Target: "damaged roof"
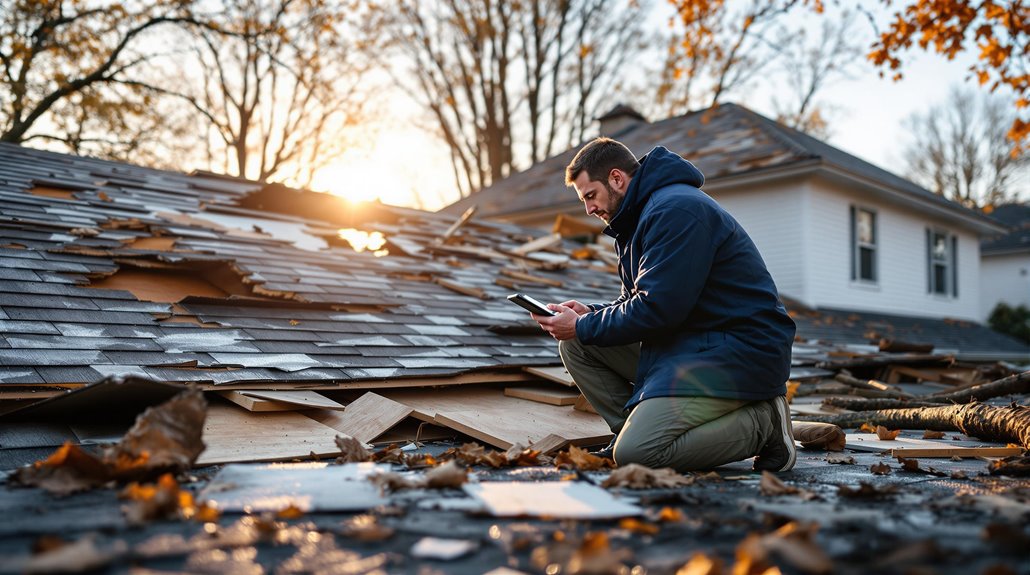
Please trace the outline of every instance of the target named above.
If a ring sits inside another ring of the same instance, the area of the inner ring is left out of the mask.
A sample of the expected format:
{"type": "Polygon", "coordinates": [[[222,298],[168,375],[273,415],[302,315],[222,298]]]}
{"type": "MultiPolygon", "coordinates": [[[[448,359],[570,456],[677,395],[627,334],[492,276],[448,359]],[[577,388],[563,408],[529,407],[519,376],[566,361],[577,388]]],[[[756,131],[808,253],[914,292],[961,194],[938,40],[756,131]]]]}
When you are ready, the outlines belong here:
{"type": "Polygon", "coordinates": [[[352,380],[437,376],[475,370],[507,370],[515,366],[559,364],[554,342],[503,297],[519,288],[553,301],[571,292],[588,299],[611,299],[617,287],[601,260],[572,258],[559,252],[517,253],[534,232],[503,224],[469,221],[448,236],[453,217],[400,208],[352,204],[333,196],[206,175],[187,175],[0,144],[0,382],[8,389],[19,384],[80,385],[118,374],[140,374],[164,381],[193,381],[225,386],[241,382],[316,382],[339,385],[352,380]],[[384,245],[358,251],[343,236],[358,242],[385,238],[384,245]],[[359,221],[370,225],[371,236],[353,228],[359,221]]]}
{"type": "MultiPolygon", "coordinates": [[[[877,166],[797,130],[788,127],[737,104],[728,103],[707,109],[651,123],[642,122],[612,135],[640,156],[657,145],[662,145],[688,159],[702,171],[707,188],[740,177],[774,177],[779,174],[828,168],[878,190],[887,190],[906,201],[931,206],[952,218],[959,218],[982,232],[997,233],[1000,229],[996,222],[877,166]]],[[[500,217],[538,210],[542,208],[579,209],[576,197],[564,185],[564,170],[578,150],[578,146],[509,177],[442,210],[446,213],[455,214],[475,205],[483,217],[500,217]]]]}
{"type": "MultiPolygon", "coordinates": [[[[512,225],[380,205],[352,204],[335,196],[207,174],[183,174],[0,144],[0,398],[37,398],[113,376],[139,375],[166,382],[197,382],[209,388],[283,386],[328,389],[396,385],[401,381],[461,383],[526,380],[523,367],[561,365],[554,342],[504,297],[519,290],[546,301],[606,301],[619,293],[612,257],[605,246],[587,246],[512,225]]],[[[956,346],[1001,344],[981,326],[968,324],[956,346]]],[[[1025,354],[1024,346],[1012,339],[1003,351],[1025,354]]],[[[920,340],[934,342],[936,334],[927,332],[920,340]]],[[[800,336],[810,337],[803,321],[800,336]]]]}
{"type": "Polygon", "coordinates": [[[986,256],[1017,254],[1030,252],[1030,205],[1019,203],[1013,203],[996,207],[990,214],[991,217],[1009,228],[1009,233],[984,241],[981,245],[981,253],[986,256]]]}

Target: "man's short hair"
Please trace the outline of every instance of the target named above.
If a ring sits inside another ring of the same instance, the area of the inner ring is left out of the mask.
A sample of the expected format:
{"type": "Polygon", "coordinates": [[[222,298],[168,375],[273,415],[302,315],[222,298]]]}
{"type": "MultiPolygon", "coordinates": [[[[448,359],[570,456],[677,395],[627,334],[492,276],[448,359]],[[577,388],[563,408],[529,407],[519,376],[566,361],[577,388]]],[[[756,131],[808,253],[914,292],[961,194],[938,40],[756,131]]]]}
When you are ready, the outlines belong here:
{"type": "Polygon", "coordinates": [[[640,165],[633,154],[624,144],[607,137],[599,137],[586,144],[576,155],[566,169],[565,184],[570,187],[584,170],[592,181],[604,181],[612,169],[619,169],[632,176],[640,165]]]}

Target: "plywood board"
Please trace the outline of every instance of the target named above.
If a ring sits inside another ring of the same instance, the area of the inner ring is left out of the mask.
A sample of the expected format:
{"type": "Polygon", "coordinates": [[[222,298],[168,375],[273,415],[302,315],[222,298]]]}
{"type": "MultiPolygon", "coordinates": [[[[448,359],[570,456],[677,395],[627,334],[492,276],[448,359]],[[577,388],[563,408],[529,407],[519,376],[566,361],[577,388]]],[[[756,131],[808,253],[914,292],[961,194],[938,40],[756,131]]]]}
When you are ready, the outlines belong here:
{"type": "Polygon", "coordinates": [[[384,433],[412,414],[413,408],[369,391],[353,402],[343,411],[321,409],[304,412],[307,416],[339,432],[355,438],[365,443],[370,442],[384,433]]]}
{"type": "Polygon", "coordinates": [[[204,425],[203,440],[207,447],[197,460],[196,465],[208,465],[235,462],[287,460],[297,458],[307,458],[312,452],[316,455],[331,455],[339,453],[334,441],[339,432],[299,413],[293,412],[275,412],[259,413],[249,412],[235,405],[211,402],[204,425]]]}
{"type": "Polygon", "coordinates": [[[239,392],[250,397],[290,404],[304,408],[319,408],[343,410],[345,406],[321,394],[314,391],[304,391],[300,390],[294,391],[273,391],[248,390],[239,392]]]}
{"type": "Polygon", "coordinates": [[[960,457],[1005,457],[1022,454],[1023,449],[1018,447],[953,447],[919,448],[903,448],[893,449],[890,455],[909,458],[960,457]]]}
{"type": "Polygon", "coordinates": [[[609,519],[642,514],[642,509],[635,505],[622,501],[603,488],[580,481],[553,481],[549,482],[486,482],[463,485],[466,493],[483,503],[488,512],[497,517],[545,517],[567,519],[609,519]]]}
{"type": "Polygon", "coordinates": [[[529,373],[557,383],[572,387],[576,385],[574,380],[567,370],[562,366],[554,367],[525,367],[524,370],[529,373]]]}
{"type": "Polygon", "coordinates": [[[906,438],[900,437],[893,440],[880,440],[875,433],[848,433],[846,436],[846,447],[857,451],[880,452],[904,448],[939,448],[946,445],[939,441],[906,438]]]}
{"type": "Polygon", "coordinates": [[[507,396],[520,398],[547,404],[560,406],[573,405],[579,396],[578,391],[541,387],[521,386],[519,387],[507,387],[504,392],[507,396]]]}
{"type": "Polygon", "coordinates": [[[555,406],[507,396],[498,388],[473,388],[383,392],[383,395],[413,408],[415,417],[452,428],[496,447],[506,449],[517,443],[528,445],[541,440],[552,433],[577,444],[596,444],[608,440],[613,434],[600,416],[576,411],[566,406],[555,406]]]}
{"type": "Polygon", "coordinates": [[[248,411],[255,412],[295,411],[300,408],[297,405],[253,397],[246,395],[243,392],[228,390],[216,392],[221,396],[248,411]]]}

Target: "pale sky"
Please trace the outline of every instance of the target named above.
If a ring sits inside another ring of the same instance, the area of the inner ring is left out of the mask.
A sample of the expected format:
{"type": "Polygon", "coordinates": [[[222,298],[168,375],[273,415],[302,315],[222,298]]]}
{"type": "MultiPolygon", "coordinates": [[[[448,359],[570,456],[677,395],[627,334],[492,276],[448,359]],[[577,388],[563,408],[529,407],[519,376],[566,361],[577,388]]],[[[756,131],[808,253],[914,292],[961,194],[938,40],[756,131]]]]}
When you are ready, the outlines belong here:
{"type": "MultiPolygon", "coordinates": [[[[904,79],[899,82],[880,77],[870,64],[859,63],[851,79],[839,79],[820,93],[817,101],[832,105],[828,143],[904,177],[906,169],[903,153],[910,140],[903,123],[907,116],[943,102],[952,86],[961,84],[979,89],[975,82],[966,81],[967,71],[976,54],[965,53],[953,62],[937,55],[915,50],[904,54],[904,79]]],[[[376,117],[376,130],[362,138],[362,144],[341,161],[320,173],[312,187],[337,193],[356,200],[379,199],[386,203],[436,210],[458,199],[449,154],[445,144],[419,128],[419,112],[402,94],[390,96],[383,108],[389,112],[376,117]]],[[[748,92],[748,100],[729,98],[769,117],[775,117],[770,96],[773,86],[765,85],[748,92]]],[[[1019,185],[1027,186],[1025,177],[1019,185]]],[[[866,33],[869,27],[858,26],[866,33]]]]}

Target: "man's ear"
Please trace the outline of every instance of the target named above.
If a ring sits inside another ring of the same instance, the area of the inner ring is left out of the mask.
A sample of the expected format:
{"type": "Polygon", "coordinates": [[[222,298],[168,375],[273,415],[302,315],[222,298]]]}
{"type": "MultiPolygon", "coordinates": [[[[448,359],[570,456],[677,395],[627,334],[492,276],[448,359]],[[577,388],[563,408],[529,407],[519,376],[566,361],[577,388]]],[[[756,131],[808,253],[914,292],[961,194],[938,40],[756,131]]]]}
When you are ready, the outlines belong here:
{"type": "Polygon", "coordinates": [[[609,183],[612,188],[618,190],[623,186],[626,178],[624,172],[623,172],[617,168],[613,168],[609,174],[609,183]]]}

